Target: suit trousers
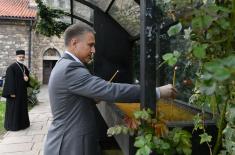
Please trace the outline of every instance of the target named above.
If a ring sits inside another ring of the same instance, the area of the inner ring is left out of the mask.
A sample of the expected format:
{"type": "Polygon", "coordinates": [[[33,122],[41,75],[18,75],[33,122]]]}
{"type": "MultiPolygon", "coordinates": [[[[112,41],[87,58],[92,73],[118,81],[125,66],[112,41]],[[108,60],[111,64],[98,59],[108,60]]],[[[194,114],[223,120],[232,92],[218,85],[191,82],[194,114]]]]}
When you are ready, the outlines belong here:
{"type": "Polygon", "coordinates": [[[101,155],[101,151],[98,139],[96,135],[92,134],[87,134],[85,135],[80,135],[82,136],[78,137],[78,140],[76,144],[67,143],[63,144],[62,142],[62,144],[60,152],[60,155],[101,155]],[[76,148],[76,150],[73,149],[76,148]]]}

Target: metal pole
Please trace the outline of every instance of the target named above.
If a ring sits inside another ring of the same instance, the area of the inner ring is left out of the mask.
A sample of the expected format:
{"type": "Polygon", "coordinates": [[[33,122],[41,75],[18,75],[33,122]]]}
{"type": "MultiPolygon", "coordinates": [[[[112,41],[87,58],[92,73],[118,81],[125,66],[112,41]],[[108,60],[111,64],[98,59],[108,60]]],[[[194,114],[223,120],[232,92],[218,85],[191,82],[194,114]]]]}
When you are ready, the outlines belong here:
{"type": "Polygon", "coordinates": [[[73,11],[73,0],[70,0],[70,9],[71,19],[71,23],[72,25],[74,23],[73,14],[74,16],[73,11]]]}
{"type": "Polygon", "coordinates": [[[28,67],[31,72],[31,53],[32,47],[31,49],[32,39],[32,20],[30,20],[29,27],[29,39],[28,52],[28,67]]]}
{"type": "Polygon", "coordinates": [[[155,0],[141,0],[140,3],[140,19],[141,23],[140,42],[140,73],[141,95],[141,108],[149,108],[154,112],[156,112],[156,36],[157,32],[156,21],[156,4],[155,0]]]}

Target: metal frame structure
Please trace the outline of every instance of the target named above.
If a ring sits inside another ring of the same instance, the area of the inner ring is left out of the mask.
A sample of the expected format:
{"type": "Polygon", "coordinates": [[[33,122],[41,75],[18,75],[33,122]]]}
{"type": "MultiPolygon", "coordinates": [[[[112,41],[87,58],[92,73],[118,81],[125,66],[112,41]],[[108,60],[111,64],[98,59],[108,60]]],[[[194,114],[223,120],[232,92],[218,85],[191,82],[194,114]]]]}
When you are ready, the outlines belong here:
{"type": "Polygon", "coordinates": [[[109,5],[105,12],[105,13],[109,13],[108,12],[112,6],[115,1],[116,0],[112,0],[109,5]]]}
{"type": "MultiPolygon", "coordinates": [[[[77,19],[91,26],[93,26],[93,23],[92,23],[81,17],[74,15],[73,11],[74,7],[73,5],[74,3],[72,2],[76,1],[89,7],[94,10],[97,9],[103,12],[100,8],[89,2],[84,0],[70,0],[70,9],[71,15],[70,13],[71,19],[71,23],[74,23],[74,20],[72,19],[77,19]]],[[[112,6],[115,1],[116,0],[112,0],[112,1],[109,5],[106,11],[104,12],[108,15],[106,16],[110,16],[108,13],[109,10],[112,6]]]]}
{"type": "Polygon", "coordinates": [[[156,37],[157,39],[156,33],[157,35],[156,17],[155,10],[156,10],[155,3],[154,1],[145,0],[141,0],[140,7],[141,5],[141,22],[140,43],[140,71],[141,93],[141,108],[150,108],[154,113],[156,110],[156,59],[156,37]]]}

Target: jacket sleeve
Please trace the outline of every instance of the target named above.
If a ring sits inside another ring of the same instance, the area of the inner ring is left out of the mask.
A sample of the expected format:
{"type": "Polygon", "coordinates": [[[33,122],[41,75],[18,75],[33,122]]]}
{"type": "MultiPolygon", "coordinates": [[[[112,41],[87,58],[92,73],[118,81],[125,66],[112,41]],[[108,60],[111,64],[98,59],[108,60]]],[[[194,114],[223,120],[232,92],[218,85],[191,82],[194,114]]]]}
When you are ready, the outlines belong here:
{"type": "Polygon", "coordinates": [[[14,68],[10,66],[10,67],[7,68],[6,74],[5,81],[3,89],[3,93],[2,96],[6,98],[10,98],[10,95],[16,94],[15,89],[16,91],[15,84],[15,74],[13,69],[14,68]]]}
{"type": "Polygon", "coordinates": [[[91,75],[87,69],[76,64],[79,64],[75,62],[69,65],[65,74],[66,80],[68,87],[68,91],[72,93],[90,98],[107,101],[116,102],[138,102],[140,99],[140,86],[138,85],[127,84],[115,83],[111,83],[100,78],[96,76],[91,75]]]}

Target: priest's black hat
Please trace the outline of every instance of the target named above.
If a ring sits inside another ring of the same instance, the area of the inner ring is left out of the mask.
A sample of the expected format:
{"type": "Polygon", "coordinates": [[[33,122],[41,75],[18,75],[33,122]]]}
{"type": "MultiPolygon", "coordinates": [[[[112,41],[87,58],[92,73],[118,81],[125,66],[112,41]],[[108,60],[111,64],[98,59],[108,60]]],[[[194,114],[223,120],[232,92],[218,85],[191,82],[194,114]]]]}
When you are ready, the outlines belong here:
{"type": "Polygon", "coordinates": [[[25,51],[23,50],[16,50],[16,55],[25,55],[25,51]]]}

